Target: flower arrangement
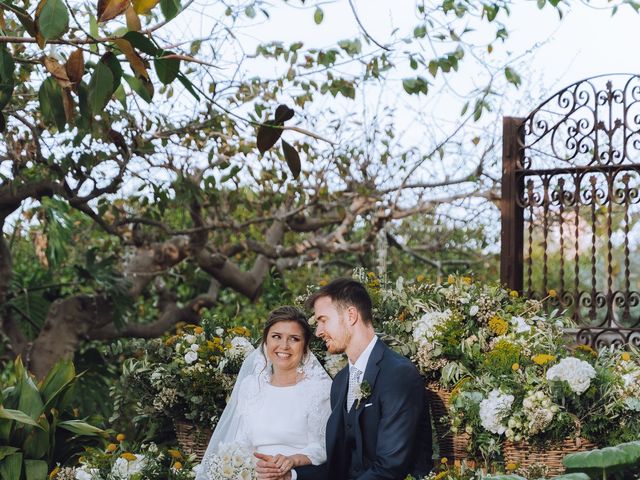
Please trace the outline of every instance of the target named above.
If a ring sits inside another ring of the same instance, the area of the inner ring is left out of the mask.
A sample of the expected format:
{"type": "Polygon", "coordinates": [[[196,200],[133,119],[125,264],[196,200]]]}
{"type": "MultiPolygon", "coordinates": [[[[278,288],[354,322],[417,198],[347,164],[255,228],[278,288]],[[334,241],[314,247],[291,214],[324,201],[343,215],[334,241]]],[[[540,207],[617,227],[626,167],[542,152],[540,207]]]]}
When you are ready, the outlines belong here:
{"type": "Polygon", "coordinates": [[[254,480],[258,478],[255,469],[256,460],[251,451],[238,444],[220,444],[218,453],[207,458],[199,468],[204,468],[210,480],[236,479],[241,480],[254,480]]]}
{"type": "Polygon", "coordinates": [[[78,465],[74,466],[57,466],[49,475],[50,480],[189,480],[195,478],[195,457],[183,455],[179,450],[175,449],[160,448],[154,443],[143,444],[137,449],[138,453],[132,453],[132,449],[124,439],[124,435],[119,433],[117,442],[110,443],[103,449],[87,448],[78,465]]]}
{"type": "Polygon", "coordinates": [[[417,281],[409,283],[397,282],[394,289],[383,289],[380,293],[381,304],[377,305],[377,311],[383,318],[383,330],[403,345],[399,350],[411,358],[425,377],[430,380],[439,381],[444,387],[451,387],[459,380],[486,366],[496,370],[509,371],[522,354],[527,354],[533,348],[536,353],[549,353],[554,355],[556,350],[548,352],[548,348],[554,347],[561,343],[563,327],[569,326],[569,321],[555,312],[544,314],[542,301],[522,299],[519,295],[496,284],[483,284],[475,282],[469,276],[449,276],[444,285],[432,285],[417,281]]]}
{"type": "MultiPolygon", "coordinates": [[[[254,348],[250,340],[250,331],[244,327],[223,328],[215,325],[214,319],[205,316],[202,326],[190,325],[178,325],[175,334],[161,339],[154,339],[140,342],[131,356],[124,361],[120,389],[135,399],[135,412],[138,417],[154,417],[161,415],[173,420],[184,419],[205,427],[215,425],[226,403],[227,397],[233,388],[236,376],[244,359],[254,348]]],[[[132,404],[124,399],[120,403],[116,397],[116,404],[132,404]]]]}
{"type": "Polygon", "coordinates": [[[454,390],[451,406],[452,430],[473,433],[473,448],[490,457],[504,440],[542,445],[557,443],[568,437],[585,439],[597,444],[612,443],[637,438],[640,434],[640,416],[637,412],[640,396],[640,389],[636,381],[640,372],[640,354],[633,347],[627,352],[606,349],[597,353],[585,345],[561,352],[556,348],[556,354],[532,354],[535,350],[535,341],[530,339],[533,348],[519,356],[509,371],[486,364],[471,376],[460,382],[454,390]]]}

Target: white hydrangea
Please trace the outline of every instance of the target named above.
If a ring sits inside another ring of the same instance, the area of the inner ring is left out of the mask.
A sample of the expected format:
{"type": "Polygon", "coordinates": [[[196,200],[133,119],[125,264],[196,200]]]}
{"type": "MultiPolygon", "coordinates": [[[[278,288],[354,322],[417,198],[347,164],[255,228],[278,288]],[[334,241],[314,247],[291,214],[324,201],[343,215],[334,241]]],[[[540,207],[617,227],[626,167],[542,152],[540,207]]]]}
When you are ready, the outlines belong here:
{"type": "Polygon", "coordinates": [[[555,414],[559,409],[543,391],[536,391],[529,394],[523,401],[523,412],[527,420],[526,428],[529,434],[534,435],[541,432],[546,431],[551,424],[555,414]]]}
{"type": "Polygon", "coordinates": [[[546,376],[549,381],[566,381],[573,392],[579,395],[583,393],[589,388],[591,380],[596,377],[596,370],[587,362],[574,357],[568,357],[563,359],[555,365],[548,369],[546,376]]]}
{"type": "Polygon", "coordinates": [[[508,428],[501,423],[509,414],[513,403],[515,399],[513,395],[501,393],[499,390],[495,389],[489,393],[488,397],[480,402],[480,412],[481,424],[487,431],[498,434],[503,434],[508,428]]]}
{"type": "Polygon", "coordinates": [[[118,458],[114,464],[111,471],[111,477],[120,480],[128,480],[143,470],[147,463],[147,459],[143,455],[137,454],[135,460],[129,461],[123,458],[118,458]]]}
{"type": "Polygon", "coordinates": [[[444,312],[436,311],[428,311],[418,320],[414,321],[412,326],[413,330],[413,340],[419,344],[427,342],[435,335],[436,329],[439,324],[443,323],[449,319],[451,315],[451,310],[445,310],[444,312]]]}
{"type": "Polygon", "coordinates": [[[530,332],[531,328],[531,327],[522,316],[513,316],[511,320],[511,322],[515,327],[515,332],[518,333],[526,333],[530,332]]]}

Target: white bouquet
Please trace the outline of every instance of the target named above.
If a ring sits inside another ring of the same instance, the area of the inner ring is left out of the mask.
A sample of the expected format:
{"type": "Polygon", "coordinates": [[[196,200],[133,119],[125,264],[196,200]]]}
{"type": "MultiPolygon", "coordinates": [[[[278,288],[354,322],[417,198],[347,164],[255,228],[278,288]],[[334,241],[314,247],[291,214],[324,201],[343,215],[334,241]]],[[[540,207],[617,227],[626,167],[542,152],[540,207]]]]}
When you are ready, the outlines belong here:
{"type": "Polygon", "coordinates": [[[226,444],[222,443],[219,447],[217,454],[209,456],[201,466],[207,474],[209,480],[223,480],[227,479],[238,480],[257,480],[257,475],[255,471],[256,459],[253,455],[251,450],[243,446],[235,444],[226,444]]]}

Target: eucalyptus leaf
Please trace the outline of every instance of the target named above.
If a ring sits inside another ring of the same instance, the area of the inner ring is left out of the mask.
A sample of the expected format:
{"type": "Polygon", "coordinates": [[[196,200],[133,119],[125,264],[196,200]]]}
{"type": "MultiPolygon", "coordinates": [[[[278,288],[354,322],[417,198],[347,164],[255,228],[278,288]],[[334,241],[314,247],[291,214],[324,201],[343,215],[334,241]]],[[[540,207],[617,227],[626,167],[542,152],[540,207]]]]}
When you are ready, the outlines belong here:
{"type": "Polygon", "coordinates": [[[63,131],[66,123],[66,118],[62,96],[62,92],[60,87],[53,77],[48,77],[41,85],[38,93],[40,104],[41,113],[45,123],[51,125],[55,125],[59,131],[63,131]]]}
{"type": "Polygon", "coordinates": [[[41,35],[47,40],[56,39],[62,36],[68,28],[69,17],[69,13],[63,0],[44,0],[41,4],[41,9],[37,17],[36,24],[41,35]]]}
{"type": "Polygon", "coordinates": [[[0,109],[4,108],[10,100],[15,86],[15,79],[14,75],[15,67],[15,63],[11,54],[3,43],[0,47],[0,109]]]}
{"type": "Polygon", "coordinates": [[[104,62],[100,61],[95,68],[88,87],[89,93],[89,106],[91,111],[94,115],[102,112],[111,98],[114,88],[114,79],[112,71],[104,62]]]}
{"type": "Polygon", "coordinates": [[[176,16],[180,11],[181,7],[180,0],[160,0],[160,5],[162,13],[166,20],[170,20],[176,17],[176,16]]]}

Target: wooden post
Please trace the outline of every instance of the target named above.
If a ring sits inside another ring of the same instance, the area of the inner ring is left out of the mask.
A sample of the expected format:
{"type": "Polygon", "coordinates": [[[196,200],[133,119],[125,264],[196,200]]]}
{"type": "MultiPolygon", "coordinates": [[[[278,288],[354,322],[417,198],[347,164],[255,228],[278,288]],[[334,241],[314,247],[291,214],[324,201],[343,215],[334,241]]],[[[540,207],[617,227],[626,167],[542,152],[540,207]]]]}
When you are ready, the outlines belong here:
{"type": "Polygon", "coordinates": [[[513,117],[503,117],[503,150],[502,173],[501,220],[501,244],[500,273],[501,283],[511,289],[522,293],[523,285],[523,243],[524,233],[523,210],[518,201],[524,190],[524,179],[522,174],[517,170],[522,168],[523,154],[523,132],[521,128],[525,119],[513,117]]]}

